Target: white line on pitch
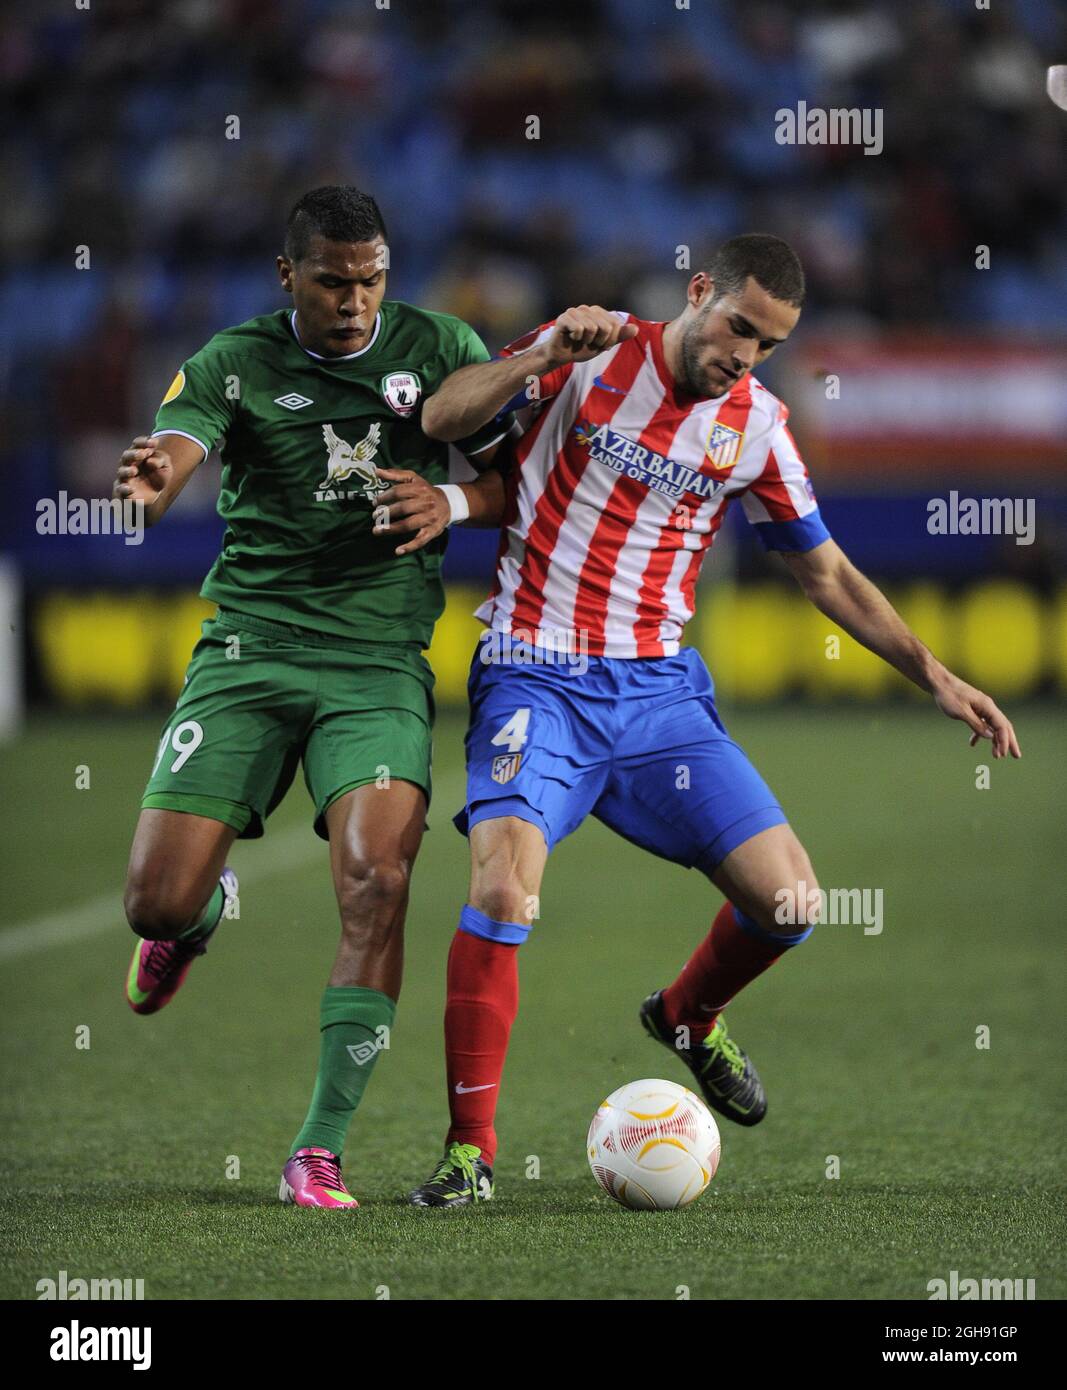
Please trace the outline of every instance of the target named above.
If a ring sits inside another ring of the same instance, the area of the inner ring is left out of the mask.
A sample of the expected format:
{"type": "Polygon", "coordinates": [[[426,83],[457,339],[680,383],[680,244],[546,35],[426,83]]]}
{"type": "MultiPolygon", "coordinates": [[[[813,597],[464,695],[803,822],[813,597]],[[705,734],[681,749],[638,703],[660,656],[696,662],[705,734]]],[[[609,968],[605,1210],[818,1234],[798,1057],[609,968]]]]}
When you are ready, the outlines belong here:
{"type": "MultiPolygon", "coordinates": [[[[122,908],[122,883],[117,881],[115,890],[97,896],[71,908],[45,914],[0,931],[0,962],[18,959],[52,947],[86,939],[121,926],[128,932],[122,908]]],[[[319,856],[328,868],[328,846],[305,824],[272,834],[268,824],[261,851],[250,853],[246,864],[240,863],[247,852],[239,841],[235,847],[236,863],[242,888],[300,867],[319,856]]],[[[453,803],[461,794],[463,774],[452,773],[435,781],[434,819],[435,825],[446,825],[453,803]]]]}
{"type": "MultiPolygon", "coordinates": [[[[45,914],[0,932],[0,962],[29,955],[48,948],[88,938],[120,925],[128,932],[122,908],[122,884],[120,880],[113,891],[97,896],[69,909],[45,914]]],[[[305,825],[280,832],[264,839],[270,853],[252,858],[240,872],[241,882],[251,884],[296,868],[320,854],[326,863],[327,846],[305,825]]]]}

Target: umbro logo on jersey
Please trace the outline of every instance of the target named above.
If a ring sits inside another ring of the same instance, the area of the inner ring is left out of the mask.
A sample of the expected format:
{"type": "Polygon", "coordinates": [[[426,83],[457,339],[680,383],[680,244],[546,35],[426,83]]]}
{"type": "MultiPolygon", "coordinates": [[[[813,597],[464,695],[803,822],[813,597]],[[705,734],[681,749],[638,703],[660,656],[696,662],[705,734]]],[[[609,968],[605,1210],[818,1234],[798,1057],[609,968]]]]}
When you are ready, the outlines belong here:
{"type": "Polygon", "coordinates": [[[289,410],[296,411],[314,403],[311,399],[297,393],[289,393],[274,399],[275,403],[289,410]]]}

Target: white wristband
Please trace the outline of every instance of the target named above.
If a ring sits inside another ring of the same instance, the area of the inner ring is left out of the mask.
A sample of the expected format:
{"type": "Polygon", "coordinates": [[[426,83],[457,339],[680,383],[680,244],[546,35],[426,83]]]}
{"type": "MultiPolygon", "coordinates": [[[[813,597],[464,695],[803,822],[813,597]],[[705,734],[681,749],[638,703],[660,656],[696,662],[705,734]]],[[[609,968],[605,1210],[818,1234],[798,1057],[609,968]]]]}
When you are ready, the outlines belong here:
{"type": "Polygon", "coordinates": [[[445,496],[449,504],[450,516],[449,525],[467,520],[470,515],[470,508],[468,499],[465,492],[458,484],[445,484],[436,486],[445,496]]]}

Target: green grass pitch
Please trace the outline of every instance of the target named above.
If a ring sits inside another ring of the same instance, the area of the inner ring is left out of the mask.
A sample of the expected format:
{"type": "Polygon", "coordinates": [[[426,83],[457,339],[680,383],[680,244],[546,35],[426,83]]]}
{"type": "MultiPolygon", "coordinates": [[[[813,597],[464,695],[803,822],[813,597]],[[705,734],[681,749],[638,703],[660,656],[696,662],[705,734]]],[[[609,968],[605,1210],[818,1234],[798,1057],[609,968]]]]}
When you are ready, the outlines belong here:
{"type": "Polygon", "coordinates": [[[262,841],[236,847],[242,920],[225,923],[177,1001],[155,1018],[134,1017],[121,993],[132,940],[119,908],[125,858],[160,719],[41,719],[0,756],[5,791],[3,989],[4,1129],[2,1296],[32,1299],[41,1277],[144,1278],[146,1298],[530,1299],[798,1298],[927,1298],[927,1281],[950,1276],[1035,1278],[1038,1298],[1067,1296],[1063,1257],[1063,924],[1058,899],[1064,813],[1061,713],[1038,705],[1015,713],[1025,760],[992,765],[990,789],[978,790],[965,731],[926,708],[739,713],[728,722],[785,804],[824,885],[884,890],[884,931],[828,925],[730,1006],[731,1031],[756,1060],[770,1096],[768,1120],[750,1132],[722,1122],[723,1156],[716,1182],[692,1208],[670,1214],[631,1214],[602,1196],[587,1169],[583,1137],[596,1104],[620,1083],[650,1075],[685,1081],[687,1073],[642,1035],[635,1013],[644,994],[670,980],[707,927],[719,897],[699,876],[653,860],[590,821],[550,860],[539,921],[521,957],[522,1002],[502,1092],[497,1201],[470,1213],[415,1212],[400,1200],[438,1158],[445,1118],[441,1025],[445,954],[466,885],[465,845],[448,822],[462,786],[461,721],[449,715],[438,726],[435,805],[414,882],[408,929],[407,978],[395,1030],[351,1133],[345,1172],[362,1205],[358,1213],[303,1212],[277,1203],[278,1173],[308,1100],[317,1052],[316,1011],[338,932],[324,846],[311,835],[308,799],[299,780],[262,841]],[[77,766],[89,767],[90,788],[75,790],[77,766]],[[828,1155],[839,1157],[840,1178],[826,1178],[828,1155]],[[975,1047],[980,1026],[990,1029],[989,1049],[975,1047]]]}

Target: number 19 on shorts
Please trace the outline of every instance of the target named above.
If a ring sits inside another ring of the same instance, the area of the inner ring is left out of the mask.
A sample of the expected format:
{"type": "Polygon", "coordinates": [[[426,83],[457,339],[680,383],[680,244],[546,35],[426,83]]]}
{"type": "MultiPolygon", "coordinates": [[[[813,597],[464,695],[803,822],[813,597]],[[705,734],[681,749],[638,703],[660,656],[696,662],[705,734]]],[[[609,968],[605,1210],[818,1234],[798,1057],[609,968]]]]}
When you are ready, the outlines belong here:
{"type": "Polygon", "coordinates": [[[197,720],[186,720],[165,731],[161,739],[152,772],[153,777],[166,756],[171,753],[175,755],[167,771],[173,774],[179,772],[188,760],[203,742],[204,732],[202,725],[197,720]]]}

